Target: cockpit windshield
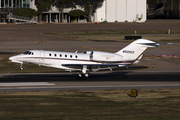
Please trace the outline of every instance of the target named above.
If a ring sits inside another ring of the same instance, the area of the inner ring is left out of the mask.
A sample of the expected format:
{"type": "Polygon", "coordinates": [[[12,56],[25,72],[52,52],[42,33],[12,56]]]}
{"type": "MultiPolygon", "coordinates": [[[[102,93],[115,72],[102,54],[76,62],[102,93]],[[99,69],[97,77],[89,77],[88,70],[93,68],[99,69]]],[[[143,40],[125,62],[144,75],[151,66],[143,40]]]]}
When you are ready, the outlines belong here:
{"type": "Polygon", "coordinates": [[[22,54],[29,55],[33,55],[33,52],[27,51],[22,54]]]}

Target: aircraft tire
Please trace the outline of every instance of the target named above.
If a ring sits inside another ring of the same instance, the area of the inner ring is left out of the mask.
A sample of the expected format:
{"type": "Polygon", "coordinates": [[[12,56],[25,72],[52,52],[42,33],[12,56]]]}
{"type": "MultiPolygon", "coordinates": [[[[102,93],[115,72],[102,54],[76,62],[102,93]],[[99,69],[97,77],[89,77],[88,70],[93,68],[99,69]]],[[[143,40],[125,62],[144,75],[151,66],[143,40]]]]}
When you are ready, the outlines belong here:
{"type": "Polygon", "coordinates": [[[21,72],[23,69],[21,66],[20,68],[21,72]]]}
{"type": "Polygon", "coordinates": [[[82,75],[82,74],[80,73],[78,74],[81,79],[82,75]]]}
{"type": "Polygon", "coordinates": [[[86,78],[90,76],[88,75],[90,74],[86,73],[84,75],[86,78]]]}

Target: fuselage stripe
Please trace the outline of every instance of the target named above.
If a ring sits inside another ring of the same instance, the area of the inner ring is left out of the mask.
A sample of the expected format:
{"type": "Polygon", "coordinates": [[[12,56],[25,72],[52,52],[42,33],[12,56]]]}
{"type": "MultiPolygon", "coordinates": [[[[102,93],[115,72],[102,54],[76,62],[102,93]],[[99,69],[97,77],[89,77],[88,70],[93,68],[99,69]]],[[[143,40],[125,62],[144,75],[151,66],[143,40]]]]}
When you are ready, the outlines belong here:
{"type": "MultiPolygon", "coordinates": [[[[75,59],[71,59],[59,58],[54,58],[42,57],[44,58],[40,57],[20,57],[22,58],[26,58],[30,59],[28,58],[37,59],[46,60],[47,59],[60,60],[66,60],[75,61],[79,61],[92,62],[96,62],[98,61],[93,61],[89,60],[77,59],[79,58],[75,59]]],[[[130,64],[134,62],[135,61],[116,61],[118,62],[106,62],[108,63],[125,63],[130,64]]],[[[107,63],[105,62],[98,62],[99,63],[107,63]]]]}

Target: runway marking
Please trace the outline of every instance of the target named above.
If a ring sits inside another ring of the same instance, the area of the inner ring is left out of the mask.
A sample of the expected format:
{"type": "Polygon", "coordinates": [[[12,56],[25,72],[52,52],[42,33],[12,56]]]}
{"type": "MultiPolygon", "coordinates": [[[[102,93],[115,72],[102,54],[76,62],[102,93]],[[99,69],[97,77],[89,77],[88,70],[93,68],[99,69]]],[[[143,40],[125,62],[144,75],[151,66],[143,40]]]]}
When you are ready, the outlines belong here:
{"type": "Polygon", "coordinates": [[[20,82],[18,83],[0,83],[1,88],[2,87],[9,86],[34,86],[45,85],[49,85],[47,86],[52,85],[56,85],[56,84],[45,82],[20,82]]]}
{"type": "MultiPolygon", "coordinates": [[[[118,89],[122,89],[126,88],[125,89],[130,87],[131,88],[147,87],[147,88],[148,89],[149,89],[148,87],[155,87],[156,88],[150,88],[153,89],[159,89],[157,88],[156,87],[180,87],[180,84],[173,84],[171,85],[125,85],[115,86],[117,85],[111,86],[68,86],[52,87],[25,87],[9,88],[0,88],[1,90],[5,89],[3,90],[7,89],[5,90],[16,89],[25,89],[23,90],[27,89],[25,90],[30,89],[77,89],[90,88],[94,88],[93,91],[96,87],[97,88],[103,89],[101,88],[109,89],[113,88],[118,89]]],[[[144,89],[147,89],[146,88],[141,88],[144,89]]]]}
{"type": "Polygon", "coordinates": [[[171,48],[175,48],[180,46],[167,46],[165,47],[157,47],[151,48],[147,48],[147,50],[154,49],[158,49],[171,48]]]}

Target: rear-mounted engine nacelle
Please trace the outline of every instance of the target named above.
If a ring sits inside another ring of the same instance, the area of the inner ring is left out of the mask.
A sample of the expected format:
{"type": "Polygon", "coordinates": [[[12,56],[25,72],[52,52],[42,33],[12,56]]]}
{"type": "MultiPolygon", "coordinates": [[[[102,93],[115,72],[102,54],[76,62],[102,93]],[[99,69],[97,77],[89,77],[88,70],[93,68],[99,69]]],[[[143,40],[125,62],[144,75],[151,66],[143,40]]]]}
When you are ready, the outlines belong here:
{"type": "Polygon", "coordinates": [[[104,52],[96,51],[92,51],[90,55],[90,59],[91,61],[102,62],[119,62],[123,60],[123,57],[120,55],[112,53],[104,52]]]}

